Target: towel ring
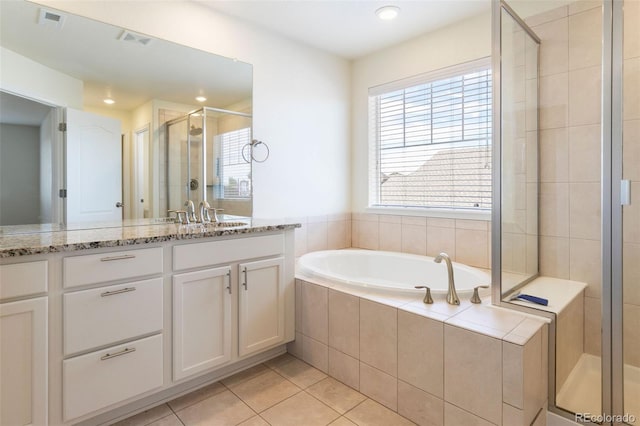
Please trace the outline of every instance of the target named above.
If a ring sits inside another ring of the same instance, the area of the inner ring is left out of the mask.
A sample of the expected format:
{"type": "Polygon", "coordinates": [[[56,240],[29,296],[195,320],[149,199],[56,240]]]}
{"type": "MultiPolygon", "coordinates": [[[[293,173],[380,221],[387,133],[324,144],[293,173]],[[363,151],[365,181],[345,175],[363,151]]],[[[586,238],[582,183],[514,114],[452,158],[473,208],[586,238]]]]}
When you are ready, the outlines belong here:
{"type": "Polygon", "coordinates": [[[259,163],[263,163],[269,158],[270,152],[268,145],[265,143],[254,138],[250,143],[245,144],[242,149],[242,156],[245,162],[249,163],[252,161],[259,163]],[[263,145],[266,150],[265,158],[257,159],[253,149],[259,145],[263,145]],[[248,156],[245,152],[248,147],[248,156]]]}

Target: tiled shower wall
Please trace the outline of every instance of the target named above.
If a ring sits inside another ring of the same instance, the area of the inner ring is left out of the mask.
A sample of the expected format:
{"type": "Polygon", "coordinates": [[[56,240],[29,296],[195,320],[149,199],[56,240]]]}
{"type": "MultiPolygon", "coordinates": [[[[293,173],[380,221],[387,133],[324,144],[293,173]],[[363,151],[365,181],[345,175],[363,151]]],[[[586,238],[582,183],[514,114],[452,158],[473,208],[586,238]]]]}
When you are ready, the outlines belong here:
{"type": "Polygon", "coordinates": [[[580,281],[588,283],[584,300],[584,352],[600,355],[601,243],[600,173],[601,151],[600,145],[601,121],[601,53],[602,17],[601,2],[580,1],[526,20],[541,40],[540,57],[540,98],[539,103],[540,153],[540,271],[542,275],[580,281]]]}

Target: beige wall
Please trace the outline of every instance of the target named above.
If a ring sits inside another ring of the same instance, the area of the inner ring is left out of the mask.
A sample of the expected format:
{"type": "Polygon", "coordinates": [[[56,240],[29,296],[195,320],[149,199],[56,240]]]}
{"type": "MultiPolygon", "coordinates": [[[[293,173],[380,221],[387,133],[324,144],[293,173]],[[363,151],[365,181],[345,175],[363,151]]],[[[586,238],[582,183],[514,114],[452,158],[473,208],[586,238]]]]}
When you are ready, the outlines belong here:
{"type": "Polygon", "coordinates": [[[351,74],[352,78],[351,105],[352,123],[351,198],[352,212],[363,212],[368,205],[368,185],[367,181],[369,160],[368,137],[368,88],[477,59],[490,56],[491,52],[491,22],[489,14],[482,14],[426,34],[406,42],[353,61],[351,74]]]}
{"type": "Polygon", "coordinates": [[[601,151],[600,147],[601,63],[601,9],[596,2],[580,2],[559,8],[527,20],[541,40],[540,61],[540,269],[541,275],[587,282],[584,305],[584,350],[588,353],[600,355],[601,242],[600,173],[601,151]]]}

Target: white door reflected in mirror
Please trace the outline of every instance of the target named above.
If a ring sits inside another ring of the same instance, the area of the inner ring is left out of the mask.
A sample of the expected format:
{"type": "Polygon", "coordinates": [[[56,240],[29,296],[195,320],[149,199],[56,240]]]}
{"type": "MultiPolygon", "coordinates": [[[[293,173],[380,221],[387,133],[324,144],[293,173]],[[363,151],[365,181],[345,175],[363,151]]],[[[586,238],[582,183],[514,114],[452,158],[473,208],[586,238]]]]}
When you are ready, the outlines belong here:
{"type": "Polygon", "coordinates": [[[122,220],[123,210],[117,207],[117,203],[122,199],[122,147],[121,124],[119,120],[69,108],[66,109],[66,185],[67,193],[65,213],[67,224],[92,221],[113,222],[122,220]]]}

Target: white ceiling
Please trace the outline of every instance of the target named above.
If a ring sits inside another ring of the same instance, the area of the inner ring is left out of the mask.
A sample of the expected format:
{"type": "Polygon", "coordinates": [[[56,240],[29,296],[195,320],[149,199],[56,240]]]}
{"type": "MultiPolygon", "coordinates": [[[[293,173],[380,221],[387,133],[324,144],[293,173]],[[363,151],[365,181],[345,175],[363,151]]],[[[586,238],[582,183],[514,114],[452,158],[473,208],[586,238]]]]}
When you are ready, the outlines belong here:
{"type": "Polygon", "coordinates": [[[373,0],[288,0],[284,1],[262,0],[196,0],[207,6],[222,13],[235,17],[302,43],[350,59],[357,58],[451,24],[458,21],[490,10],[490,0],[391,0],[387,1],[373,0]],[[376,9],[386,5],[395,5],[401,8],[399,16],[393,21],[381,21],[375,14],[376,9]]]}
{"type": "Polygon", "coordinates": [[[102,101],[106,96],[117,100],[114,109],[129,111],[152,99],[158,99],[188,105],[196,105],[195,96],[202,94],[208,98],[207,106],[222,108],[252,98],[252,65],[166,41],[157,39],[145,46],[138,43],[119,40],[125,29],[71,14],[63,13],[28,2],[0,0],[0,44],[5,48],[84,82],[84,106],[106,107],[102,101]],[[44,9],[66,17],[61,29],[38,24],[39,11],[44,9]]]}

